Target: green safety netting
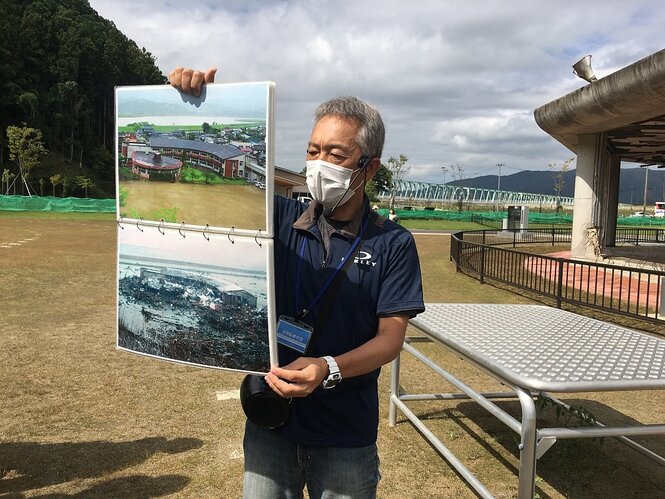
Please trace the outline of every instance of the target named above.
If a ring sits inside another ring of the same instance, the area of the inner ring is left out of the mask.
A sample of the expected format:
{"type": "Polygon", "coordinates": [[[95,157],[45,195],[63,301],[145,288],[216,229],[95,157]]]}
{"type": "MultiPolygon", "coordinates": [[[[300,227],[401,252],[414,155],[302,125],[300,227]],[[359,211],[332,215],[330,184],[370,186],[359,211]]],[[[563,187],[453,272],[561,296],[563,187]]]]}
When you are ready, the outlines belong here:
{"type": "Polygon", "coordinates": [[[630,216],[628,217],[619,217],[617,220],[617,225],[630,226],[637,226],[641,227],[648,226],[665,226],[665,217],[636,217],[630,216]]]}
{"type": "MultiPolygon", "coordinates": [[[[443,210],[413,210],[395,209],[396,213],[401,220],[440,220],[459,221],[478,222],[476,223],[490,222],[494,225],[501,224],[503,219],[508,217],[506,212],[487,212],[469,211],[443,210]]],[[[571,225],[573,219],[572,215],[565,213],[545,213],[529,212],[529,223],[536,224],[549,224],[553,225],[564,224],[571,225]]],[[[665,218],[645,217],[620,217],[616,220],[618,225],[633,226],[665,226],[665,218]]],[[[378,213],[387,217],[390,212],[386,209],[379,209],[378,213]]]]}
{"type": "Polygon", "coordinates": [[[34,196],[0,195],[0,210],[5,211],[43,211],[66,212],[99,212],[112,213],[116,211],[116,199],[104,199],[76,198],[72,197],[64,198],[56,198],[48,196],[34,196]]]}

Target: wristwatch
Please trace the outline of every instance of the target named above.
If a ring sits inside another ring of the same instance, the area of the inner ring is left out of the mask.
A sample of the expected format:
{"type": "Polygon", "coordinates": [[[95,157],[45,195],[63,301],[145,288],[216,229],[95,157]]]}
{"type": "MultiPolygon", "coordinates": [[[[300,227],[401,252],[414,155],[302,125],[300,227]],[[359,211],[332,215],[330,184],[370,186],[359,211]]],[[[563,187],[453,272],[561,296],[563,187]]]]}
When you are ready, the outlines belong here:
{"type": "Polygon", "coordinates": [[[334,387],[342,380],[342,376],[340,372],[339,368],[336,362],[332,356],[324,356],[323,359],[327,362],[329,370],[329,374],[327,378],[322,381],[321,386],[325,389],[330,389],[334,387]]]}

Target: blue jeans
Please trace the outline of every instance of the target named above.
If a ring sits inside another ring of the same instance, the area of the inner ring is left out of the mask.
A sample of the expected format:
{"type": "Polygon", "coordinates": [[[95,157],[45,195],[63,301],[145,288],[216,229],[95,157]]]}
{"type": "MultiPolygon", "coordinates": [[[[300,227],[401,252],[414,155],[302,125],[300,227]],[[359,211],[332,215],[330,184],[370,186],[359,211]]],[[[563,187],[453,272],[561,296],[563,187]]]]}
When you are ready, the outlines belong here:
{"type": "Polygon", "coordinates": [[[365,447],[340,448],[336,447],[309,447],[283,439],[279,433],[256,425],[247,420],[244,439],[244,456],[245,462],[243,499],[302,499],[305,485],[311,499],[375,499],[377,486],[380,478],[377,449],[375,444],[365,447]]]}

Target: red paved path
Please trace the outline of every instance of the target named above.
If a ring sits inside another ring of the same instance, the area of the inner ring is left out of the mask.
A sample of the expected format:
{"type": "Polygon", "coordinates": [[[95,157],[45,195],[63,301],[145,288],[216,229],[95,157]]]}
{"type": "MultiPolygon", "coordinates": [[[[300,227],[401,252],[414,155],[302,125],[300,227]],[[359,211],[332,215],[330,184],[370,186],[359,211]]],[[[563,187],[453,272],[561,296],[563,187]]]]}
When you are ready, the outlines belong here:
{"type": "MultiPolygon", "coordinates": [[[[593,295],[602,295],[613,300],[629,303],[631,310],[639,306],[657,308],[660,303],[659,282],[652,280],[640,280],[640,269],[632,268],[628,271],[619,271],[611,269],[598,269],[583,263],[564,263],[563,275],[563,285],[593,295]]],[[[546,278],[556,277],[556,261],[534,258],[526,259],[525,265],[528,270],[546,278]]],[[[570,259],[570,250],[545,255],[550,257],[570,259]]]]}

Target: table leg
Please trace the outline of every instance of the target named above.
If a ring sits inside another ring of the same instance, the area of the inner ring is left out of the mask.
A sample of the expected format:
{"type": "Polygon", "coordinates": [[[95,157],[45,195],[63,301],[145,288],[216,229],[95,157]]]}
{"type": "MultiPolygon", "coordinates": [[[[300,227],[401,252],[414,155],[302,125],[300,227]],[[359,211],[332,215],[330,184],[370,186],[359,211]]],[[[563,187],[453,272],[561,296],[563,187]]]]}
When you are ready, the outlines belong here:
{"type": "MultiPolygon", "coordinates": [[[[390,394],[399,396],[399,379],[400,361],[401,351],[391,363],[391,379],[390,394]]],[[[396,414],[397,408],[391,397],[389,407],[389,426],[393,427],[396,423],[396,414]]]]}
{"type": "Polygon", "coordinates": [[[519,482],[518,495],[519,499],[533,499],[535,490],[536,458],[537,431],[536,420],[536,409],[534,400],[530,392],[521,388],[516,387],[515,390],[517,394],[521,405],[522,415],[521,442],[519,446],[520,452],[519,482]]]}

